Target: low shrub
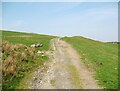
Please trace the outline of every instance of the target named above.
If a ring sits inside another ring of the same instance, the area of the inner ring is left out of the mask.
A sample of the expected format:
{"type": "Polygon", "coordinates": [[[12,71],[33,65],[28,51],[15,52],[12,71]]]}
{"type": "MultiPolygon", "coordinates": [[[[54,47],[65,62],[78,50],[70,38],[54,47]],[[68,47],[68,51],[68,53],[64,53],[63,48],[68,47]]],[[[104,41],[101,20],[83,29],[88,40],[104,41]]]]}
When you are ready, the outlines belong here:
{"type": "Polygon", "coordinates": [[[3,55],[2,60],[2,71],[3,75],[2,76],[3,85],[4,87],[6,83],[10,83],[13,79],[18,78],[23,76],[23,72],[28,71],[28,68],[26,68],[26,65],[30,66],[28,64],[32,63],[32,64],[34,63],[35,55],[36,52],[34,48],[31,48],[25,45],[21,44],[13,44],[6,41],[3,41],[2,46],[2,57],[3,55]]]}

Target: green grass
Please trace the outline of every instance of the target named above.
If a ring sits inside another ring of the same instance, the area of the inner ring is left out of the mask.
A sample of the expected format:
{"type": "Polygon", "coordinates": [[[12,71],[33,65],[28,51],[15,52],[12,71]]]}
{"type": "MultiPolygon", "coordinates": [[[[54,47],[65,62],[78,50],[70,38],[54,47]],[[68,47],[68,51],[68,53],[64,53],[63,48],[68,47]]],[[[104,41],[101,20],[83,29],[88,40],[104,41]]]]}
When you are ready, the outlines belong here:
{"type": "Polygon", "coordinates": [[[31,80],[34,75],[34,73],[38,68],[40,65],[42,68],[44,61],[45,63],[45,59],[48,60],[48,57],[46,56],[43,58],[39,57],[34,61],[37,63],[33,64],[32,65],[31,70],[28,70],[30,71],[24,74],[25,75],[23,79],[20,80],[22,81],[20,81],[18,86],[16,86],[16,89],[30,89],[28,87],[32,85],[29,84],[29,80],[30,78],[31,80]],[[42,59],[42,60],[41,61],[41,59],[42,59]],[[28,76],[28,74],[29,74],[29,75],[28,76]]]}
{"type": "Polygon", "coordinates": [[[52,79],[54,80],[50,80],[51,85],[54,86],[55,86],[56,82],[56,80],[52,79]]]}
{"type": "Polygon", "coordinates": [[[78,36],[74,36],[76,37],[64,37],[63,40],[67,41],[69,43],[74,47],[72,48],[75,48],[80,55],[82,60],[85,64],[90,70],[94,70],[95,72],[95,79],[98,80],[98,84],[104,87],[104,88],[111,89],[117,89],[118,87],[118,44],[107,43],[99,42],[93,40],[78,36]]]}
{"type": "MultiPolygon", "coordinates": [[[[95,79],[99,80],[98,84],[106,88],[111,89],[116,89],[118,86],[118,46],[117,44],[105,43],[94,41],[90,39],[88,39],[81,37],[77,36],[75,37],[66,37],[62,39],[66,41],[69,43],[77,50],[80,55],[82,60],[85,64],[90,70],[94,70],[96,72],[95,75],[95,79]]],[[[49,44],[51,39],[57,37],[55,36],[43,35],[39,34],[25,33],[18,32],[6,31],[2,31],[2,40],[4,41],[8,41],[14,44],[18,43],[27,45],[28,46],[32,45],[30,44],[42,43],[43,45],[44,46],[36,49],[37,50],[48,50],[49,48],[49,44]],[[8,36],[31,36],[29,37],[6,37],[8,36]]],[[[20,74],[20,78],[16,78],[11,82],[13,83],[7,83],[6,87],[3,88],[10,89],[20,88],[24,87],[25,89],[26,85],[24,84],[23,84],[26,80],[26,79],[25,75],[29,73],[29,72],[33,72],[33,70],[37,68],[37,67],[41,65],[42,67],[43,62],[49,59],[46,57],[42,58],[40,57],[36,58],[36,59],[34,64],[30,62],[30,63],[23,65],[27,68],[31,67],[30,68],[28,72],[27,71],[23,73],[20,74]]]]}
{"type": "Polygon", "coordinates": [[[78,88],[82,89],[81,78],[80,80],[79,74],[74,66],[70,64],[68,64],[68,67],[70,71],[71,77],[72,80],[74,85],[78,88]]]}
{"type": "MultiPolygon", "coordinates": [[[[17,32],[9,31],[0,30],[0,32],[2,31],[2,41],[7,41],[13,44],[23,44],[29,46],[32,44],[42,43],[43,45],[43,47],[36,48],[36,52],[38,50],[45,50],[45,51],[49,50],[50,42],[51,39],[57,37],[55,36],[45,35],[37,34],[27,33],[17,32]],[[19,37],[21,36],[27,36],[25,37],[19,37]]],[[[15,89],[19,88],[20,89],[29,87],[27,86],[29,85],[25,83],[25,82],[32,77],[28,76],[29,75],[31,75],[38,67],[43,65],[44,62],[48,60],[48,57],[47,56],[41,57],[42,56],[37,56],[34,60],[34,62],[29,61],[27,62],[22,62],[23,67],[22,65],[23,69],[24,67],[24,71],[20,71],[20,73],[16,75],[16,77],[11,81],[3,83],[3,89],[15,89]]]]}
{"type": "Polygon", "coordinates": [[[34,61],[34,63],[30,62],[26,63],[23,63],[24,67],[23,66],[24,70],[25,71],[20,71],[19,74],[16,75],[13,80],[6,83],[7,82],[4,83],[3,81],[3,83],[2,86],[3,84],[2,88],[5,89],[28,89],[28,88],[30,85],[26,82],[30,79],[32,79],[33,74],[36,69],[37,71],[37,69],[40,65],[42,67],[45,60],[48,60],[48,58],[46,55],[43,59],[43,57],[37,57],[34,61]]]}
{"type": "Polygon", "coordinates": [[[12,43],[19,43],[24,44],[28,46],[33,45],[31,44],[42,43],[43,45],[43,47],[36,48],[39,50],[48,50],[49,48],[50,41],[51,39],[56,37],[57,36],[43,35],[39,34],[25,33],[20,32],[6,31],[2,31],[2,40],[4,41],[8,41],[12,43]],[[29,36],[27,37],[17,37],[19,36],[29,36]],[[17,36],[15,37],[6,37],[8,36],[17,36]]]}

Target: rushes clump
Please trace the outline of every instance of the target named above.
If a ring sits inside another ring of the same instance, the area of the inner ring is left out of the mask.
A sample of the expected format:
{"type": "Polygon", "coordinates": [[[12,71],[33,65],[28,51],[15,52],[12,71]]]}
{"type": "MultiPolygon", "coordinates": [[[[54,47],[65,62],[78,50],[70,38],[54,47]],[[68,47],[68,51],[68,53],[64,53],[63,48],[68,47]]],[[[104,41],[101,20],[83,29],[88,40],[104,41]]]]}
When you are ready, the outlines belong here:
{"type": "Polygon", "coordinates": [[[35,57],[35,49],[33,48],[31,48],[25,45],[21,44],[13,44],[7,41],[3,41],[2,46],[2,57],[3,55],[2,60],[2,70],[3,76],[2,74],[3,78],[2,76],[3,84],[6,84],[4,83],[9,82],[13,80],[13,79],[18,77],[22,77],[23,75],[22,73],[26,71],[25,68],[26,70],[26,65],[30,63],[34,63],[34,60],[33,60],[35,57]]]}

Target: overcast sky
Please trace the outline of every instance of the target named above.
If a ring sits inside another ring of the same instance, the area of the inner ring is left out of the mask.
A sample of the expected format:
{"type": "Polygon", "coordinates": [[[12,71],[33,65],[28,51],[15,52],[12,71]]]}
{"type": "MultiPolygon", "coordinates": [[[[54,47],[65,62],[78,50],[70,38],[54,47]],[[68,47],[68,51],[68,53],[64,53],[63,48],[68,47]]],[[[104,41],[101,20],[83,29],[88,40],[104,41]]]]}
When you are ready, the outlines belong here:
{"type": "Polygon", "coordinates": [[[75,2],[60,2],[62,3],[54,2],[20,2],[4,2],[2,3],[3,17],[3,29],[18,31],[29,32],[33,32],[43,34],[55,35],[60,36],[78,36],[78,35],[87,37],[93,39],[101,41],[117,41],[118,39],[118,3],[116,2],[75,2]]]}

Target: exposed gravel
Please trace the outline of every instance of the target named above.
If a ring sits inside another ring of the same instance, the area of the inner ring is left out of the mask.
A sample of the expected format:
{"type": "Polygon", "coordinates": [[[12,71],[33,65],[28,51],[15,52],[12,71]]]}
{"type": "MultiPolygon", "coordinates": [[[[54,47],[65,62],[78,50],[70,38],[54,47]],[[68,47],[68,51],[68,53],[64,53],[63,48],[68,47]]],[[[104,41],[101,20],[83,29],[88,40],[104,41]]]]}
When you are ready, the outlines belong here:
{"type": "Polygon", "coordinates": [[[58,38],[51,40],[51,47],[50,51],[46,52],[47,56],[48,54],[50,58],[50,61],[45,63],[44,66],[44,67],[38,69],[35,73],[33,79],[32,78],[29,82],[30,85],[31,83],[30,89],[81,89],[79,88],[88,89],[98,89],[100,88],[97,84],[95,80],[92,76],[93,74],[89,71],[88,70],[81,61],[79,56],[75,50],[67,43],[63,41],[58,38]],[[72,73],[68,65],[72,65],[73,68],[74,66],[76,73],[77,71],[78,75],[72,74],[70,73],[72,73]],[[77,82],[78,84],[73,84],[77,82]],[[79,77],[80,81],[78,79],[79,77]],[[75,79],[72,79],[73,78],[75,79]]]}

